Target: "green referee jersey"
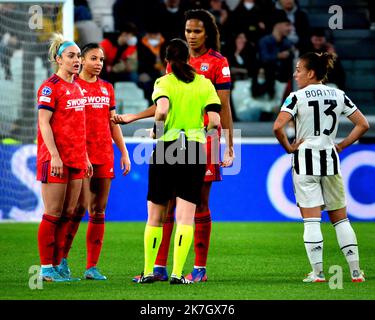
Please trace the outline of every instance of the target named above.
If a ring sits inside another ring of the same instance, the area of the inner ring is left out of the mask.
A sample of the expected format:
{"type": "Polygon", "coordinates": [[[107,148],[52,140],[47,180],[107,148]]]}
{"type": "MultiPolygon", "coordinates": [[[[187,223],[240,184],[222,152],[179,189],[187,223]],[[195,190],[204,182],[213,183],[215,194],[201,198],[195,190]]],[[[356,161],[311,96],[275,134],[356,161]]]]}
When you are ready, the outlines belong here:
{"type": "Polygon", "coordinates": [[[169,111],[164,126],[164,134],[160,139],[166,141],[172,141],[177,140],[181,131],[184,130],[188,141],[196,141],[202,143],[206,141],[204,130],[204,115],[205,107],[212,104],[220,104],[220,100],[212,83],[202,75],[195,74],[195,78],[192,82],[188,83],[178,80],[174,74],[171,73],[159,78],[155,82],[152,98],[155,102],[162,97],[168,97],[170,104],[169,111]]]}

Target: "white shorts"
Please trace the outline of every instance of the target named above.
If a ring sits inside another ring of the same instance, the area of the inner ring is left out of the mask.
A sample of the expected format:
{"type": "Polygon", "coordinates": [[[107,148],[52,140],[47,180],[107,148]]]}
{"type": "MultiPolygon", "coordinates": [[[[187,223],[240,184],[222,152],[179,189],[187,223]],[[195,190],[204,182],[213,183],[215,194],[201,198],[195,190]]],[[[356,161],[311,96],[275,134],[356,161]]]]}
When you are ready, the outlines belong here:
{"type": "Polygon", "coordinates": [[[292,169],[294,190],[297,203],[298,206],[304,208],[312,208],[321,206],[325,210],[330,211],[340,209],[346,207],[346,200],[343,182],[342,178],[339,174],[327,176],[301,175],[296,174],[294,169],[292,169]]]}

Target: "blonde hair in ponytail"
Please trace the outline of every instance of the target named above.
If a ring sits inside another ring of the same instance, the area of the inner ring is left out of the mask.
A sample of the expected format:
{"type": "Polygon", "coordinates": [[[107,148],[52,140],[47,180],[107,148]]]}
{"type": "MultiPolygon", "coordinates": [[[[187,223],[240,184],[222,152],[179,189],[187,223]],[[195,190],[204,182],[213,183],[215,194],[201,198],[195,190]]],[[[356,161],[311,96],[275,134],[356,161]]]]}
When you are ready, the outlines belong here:
{"type": "Polygon", "coordinates": [[[50,62],[53,66],[55,72],[57,72],[59,68],[59,67],[56,60],[58,50],[62,43],[63,44],[65,41],[63,35],[59,33],[54,33],[51,38],[50,42],[49,53],[49,60],[50,62]]]}
{"type": "Polygon", "coordinates": [[[334,67],[335,62],[337,58],[337,55],[335,53],[331,53],[325,52],[321,55],[323,55],[323,59],[325,60],[327,69],[329,71],[333,69],[334,67]]]}

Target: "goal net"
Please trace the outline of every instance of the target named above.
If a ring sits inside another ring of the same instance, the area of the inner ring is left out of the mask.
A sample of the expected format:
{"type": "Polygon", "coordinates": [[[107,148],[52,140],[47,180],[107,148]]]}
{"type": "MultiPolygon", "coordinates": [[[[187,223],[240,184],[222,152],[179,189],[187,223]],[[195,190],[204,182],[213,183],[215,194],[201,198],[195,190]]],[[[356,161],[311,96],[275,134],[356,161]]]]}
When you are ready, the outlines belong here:
{"type": "Polygon", "coordinates": [[[65,39],[73,39],[74,18],[73,7],[73,0],[30,1],[26,0],[6,1],[0,0],[0,137],[1,141],[0,150],[0,219],[31,220],[37,220],[41,213],[41,208],[39,193],[40,185],[35,182],[35,169],[37,114],[36,92],[41,83],[51,75],[53,71],[48,59],[49,40],[53,32],[63,32],[65,39]]]}

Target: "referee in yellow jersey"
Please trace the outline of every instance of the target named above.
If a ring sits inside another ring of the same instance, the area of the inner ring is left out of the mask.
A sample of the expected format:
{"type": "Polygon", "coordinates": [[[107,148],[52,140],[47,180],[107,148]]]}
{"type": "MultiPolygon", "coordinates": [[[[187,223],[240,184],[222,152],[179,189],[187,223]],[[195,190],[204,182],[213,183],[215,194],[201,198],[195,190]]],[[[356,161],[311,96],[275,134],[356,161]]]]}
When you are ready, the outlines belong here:
{"type": "Polygon", "coordinates": [[[152,97],[156,106],[154,134],[158,141],[152,155],[149,168],[148,205],[148,218],[144,235],[145,264],[143,274],[138,283],[153,283],[153,268],[162,238],[163,231],[162,227],[169,200],[176,197],[176,221],[177,225],[174,242],[173,269],[169,284],[187,284],[192,283],[181,275],[192,242],[194,217],[196,206],[200,201],[200,192],[204,179],[206,158],[204,145],[206,141],[204,122],[204,113],[207,112],[209,119],[207,130],[216,129],[220,122],[219,112],[221,109],[220,100],[211,81],[200,75],[187,63],[189,56],[189,50],[185,41],[178,39],[173,39],[167,47],[166,60],[170,63],[172,72],[156,80],[152,97]]]}

